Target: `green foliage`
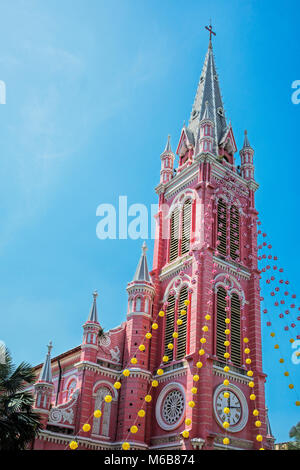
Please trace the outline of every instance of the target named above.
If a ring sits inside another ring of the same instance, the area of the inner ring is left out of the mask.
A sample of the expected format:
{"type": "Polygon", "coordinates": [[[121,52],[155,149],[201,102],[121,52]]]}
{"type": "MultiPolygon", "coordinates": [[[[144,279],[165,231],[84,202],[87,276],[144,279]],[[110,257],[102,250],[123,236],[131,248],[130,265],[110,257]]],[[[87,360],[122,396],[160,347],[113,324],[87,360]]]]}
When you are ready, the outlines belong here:
{"type": "Polygon", "coordinates": [[[26,448],[30,442],[34,439],[41,428],[39,415],[33,411],[34,400],[32,394],[25,389],[34,384],[35,380],[35,375],[31,366],[23,361],[17,368],[13,363],[10,353],[6,350],[4,364],[0,363],[0,450],[22,450],[26,448]]]}
{"type": "Polygon", "coordinates": [[[300,450],[300,423],[299,421],[297,425],[292,427],[289,433],[289,437],[293,438],[295,440],[293,441],[288,443],[288,450],[300,450]]]}

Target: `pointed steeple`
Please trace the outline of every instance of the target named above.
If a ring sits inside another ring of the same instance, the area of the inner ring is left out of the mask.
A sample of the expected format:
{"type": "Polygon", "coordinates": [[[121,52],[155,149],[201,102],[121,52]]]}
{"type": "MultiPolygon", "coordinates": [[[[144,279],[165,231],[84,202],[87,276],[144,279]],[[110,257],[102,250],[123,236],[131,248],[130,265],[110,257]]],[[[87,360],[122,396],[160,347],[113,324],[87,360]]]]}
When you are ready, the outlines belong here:
{"type": "Polygon", "coordinates": [[[203,115],[201,121],[211,121],[211,119],[209,113],[208,101],[206,101],[205,104],[205,110],[203,115]]]}
{"type": "Polygon", "coordinates": [[[218,146],[225,132],[227,127],[225,115],[218,77],[215,64],[212,45],[210,40],[199,82],[192,110],[189,122],[188,129],[193,132],[195,143],[198,137],[199,124],[203,116],[207,113],[214,124],[214,151],[216,152],[218,146]]]}
{"type": "Polygon", "coordinates": [[[98,295],[97,291],[94,291],[93,294],[93,303],[90,311],[89,316],[87,321],[89,322],[98,323],[97,304],[96,300],[98,295]]]}
{"type": "Polygon", "coordinates": [[[170,135],[168,135],[168,137],[164,152],[164,153],[167,152],[172,152],[170,140],[170,135]]]}
{"type": "Polygon", "coordinates": [[[248,137],[247,130],[245,130],[244,135],[245,135],[244,140],[243,149],[250,148],[252,148],[249,141],[248,137]]]}
{"type": "Polygon", "coordinates": [[[51,356],[52,342],[50,341],[47,347],[48,347],[48,352],[39,377],[39,382],[43,382],[52,383],[52,379],[51,362],[51,356]]]}
{"type": "Polygon", "coordinates": [[[133,278],[133,282],[136,281],[142,281],[151,282],[151,280],[148,269],[147,258],[146,256],[147,248],[148,250],[145,240],[142,246],[142,253],[136,270],[135,274],[133,278]]]}

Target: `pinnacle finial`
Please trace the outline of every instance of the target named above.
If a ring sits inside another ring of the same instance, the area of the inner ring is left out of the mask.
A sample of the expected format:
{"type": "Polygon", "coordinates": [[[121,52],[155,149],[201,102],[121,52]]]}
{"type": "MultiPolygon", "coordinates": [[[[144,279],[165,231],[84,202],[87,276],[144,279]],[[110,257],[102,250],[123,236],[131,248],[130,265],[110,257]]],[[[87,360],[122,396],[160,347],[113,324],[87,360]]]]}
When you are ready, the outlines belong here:
{"type": "Polygon", "coordinates": [[[96,300],[98,296],[98,293],[96,289],[93,293],[93,297],[95,301],[96,300]]]}
{"type": "Polygon", "coordinates": [[[248,133],[246,129],[244,132],[244,140],[243,149],[246,148],[251,148],[251,147],[248,137],[248,133]]]}
{"type": "Polygon", "coordinates": [[[145,255],[146,255],[146,253],[148,249],[146,242],[144,240],[142,247],[142,254],[145,255]]]}
{"type": "Polygon", "coordinates": [[[49,344],[47,345],[48,351],[48,355],[52,354],[51,353],[52,347],[53,349],[52,341],[49,341],[49,344]]]}
{"type": "Polygon", "coordinates": [[[171,147],[170,139],[171,137],[172,136],[168,135],[166,146],[164,152],[172,152],[171,147]]]}
{"type": "Polygon", "coordinates": [[[92,295],[93,295],[93,303],[90,311],[89,316],[87,321],[95,323],[98,323],[97,303],[96,298],[97,300],[98,294],[97,290],[95,290],[92,295]]]}

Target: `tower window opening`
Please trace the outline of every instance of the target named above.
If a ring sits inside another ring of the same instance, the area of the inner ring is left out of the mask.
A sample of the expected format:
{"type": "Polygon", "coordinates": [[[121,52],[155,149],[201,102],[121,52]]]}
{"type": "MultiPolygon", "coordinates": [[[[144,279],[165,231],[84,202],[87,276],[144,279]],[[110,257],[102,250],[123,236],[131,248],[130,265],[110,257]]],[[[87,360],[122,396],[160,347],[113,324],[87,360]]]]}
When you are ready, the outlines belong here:
{"type": "Polygon", "coordinates": [[[237,259],[239,257],[240,239],[239,233],[240,229],[240,225],[239,214],[238,210],[236,206],[232,206],[230,210],[230,255],[233,260],[237,259]]]}
{"type": "Polygon", "coordinates": [[[218,244],[218,251],[221,255],[226,256],[226,243],[227,221],[227,210],[225,202],[221,199],[220,199],[218,203],[217,216],[217,220],[218,244]]]}
{"type": "Polygon", "coordinates": [[[241,344],[240,311],[240,300],[237,294],[233,293],[231,300],[231,359],[234,365],[238,367],[241,365],[241,344]]]}
{"type": "Polygon", "coordinates": [[[171,262],[177,258],[178,257],[179,237],[179,211],[176,207],[172,214],[171,218],[170,237],[170,242],[169,261],[171,262]]]}
{"type": "Polygon", "coordinates": [[[226,313],[225,309],[226,305],[226,292],[224,288],[220,287],[217,292],[217,308],[216,331],[216,354],[218,358],[222,361],[224,361],[224,354],[226,350],[224,343],[226,339],[225,330],[225,325],[226,313]]]}
{"type": "Polygon", "coordinates": [[[168,299],[168,306],[166,312],[166,316],[165,335],[164,354],[169,357],[169,362],[173,360],[173,350],[168,350],[168,345],[169,343],[173,343],[173,336],[175,321],[175,297],[173,296],[169,296],[168,299]]]}
{"type": "Polygon", "coordinates": [[[186,354],[187,329],[187,315],[180,316],[181,309],[182,310],[186,310],[185,302],[188,298],[188,290],[186,286],[184,286],[180,291],[178,307],[178,312],[177,317],[181,319],[182,320],[182,324],[178,326],[178,331],[177,352],[176,359],[179,360],[184,358],[186,354]]]}
{"type": "Polygon", "coordinates": [[[192,201],[193,200],[189,199],[184,203],[183,207],[182,218],[182,238],[181,253],[182,255],[189,252],[190,248],[191,230],[191,225],[192,205],[192,201]]]}

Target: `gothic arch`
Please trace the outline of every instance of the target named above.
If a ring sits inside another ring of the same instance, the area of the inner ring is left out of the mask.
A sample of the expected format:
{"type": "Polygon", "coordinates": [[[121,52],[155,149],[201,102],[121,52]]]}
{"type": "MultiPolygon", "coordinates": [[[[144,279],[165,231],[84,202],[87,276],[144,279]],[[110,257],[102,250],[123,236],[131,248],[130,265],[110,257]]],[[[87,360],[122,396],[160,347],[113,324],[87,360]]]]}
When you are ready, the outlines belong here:
{"type": "Polygon", "coordinates": [[[188,289],[192,287],[191,281],[191,277],[186,274],[182,276],[179,275],[172,279],[166,288],[165,291],[163,299],[164,304],[167,301],[171,291],[174,290],[175,292],[175,298],[177,298],[179,294],[181,289],[186,285],[188,289]]]}
{"type": "Polygon", "coordinates": [[[230,296],[234,293],[236,293],[240,299],[243,306],[246,302],[245,298],[245,294],[239,282],[233,276],[229,274],[220,273],[215,277],[214,281],[215,279],[214,291],[217,292],[218,287],[223,286],[230,296]],[[230,286],[228,290],[227,291],[226,286],[230,286]]]}
{"type": "Polygon", "coordinates": [[[193,202],[195,199],[199,199],[199,197],[197,193],[194,189],[189,188],[182,191],[175,197],[170,207],[167,216],[166,214],[166,218],[170,218],[173,212],[176,207],[181,211],[182,208],[184,203],[187,199],[192,199],[193,202]]]}

